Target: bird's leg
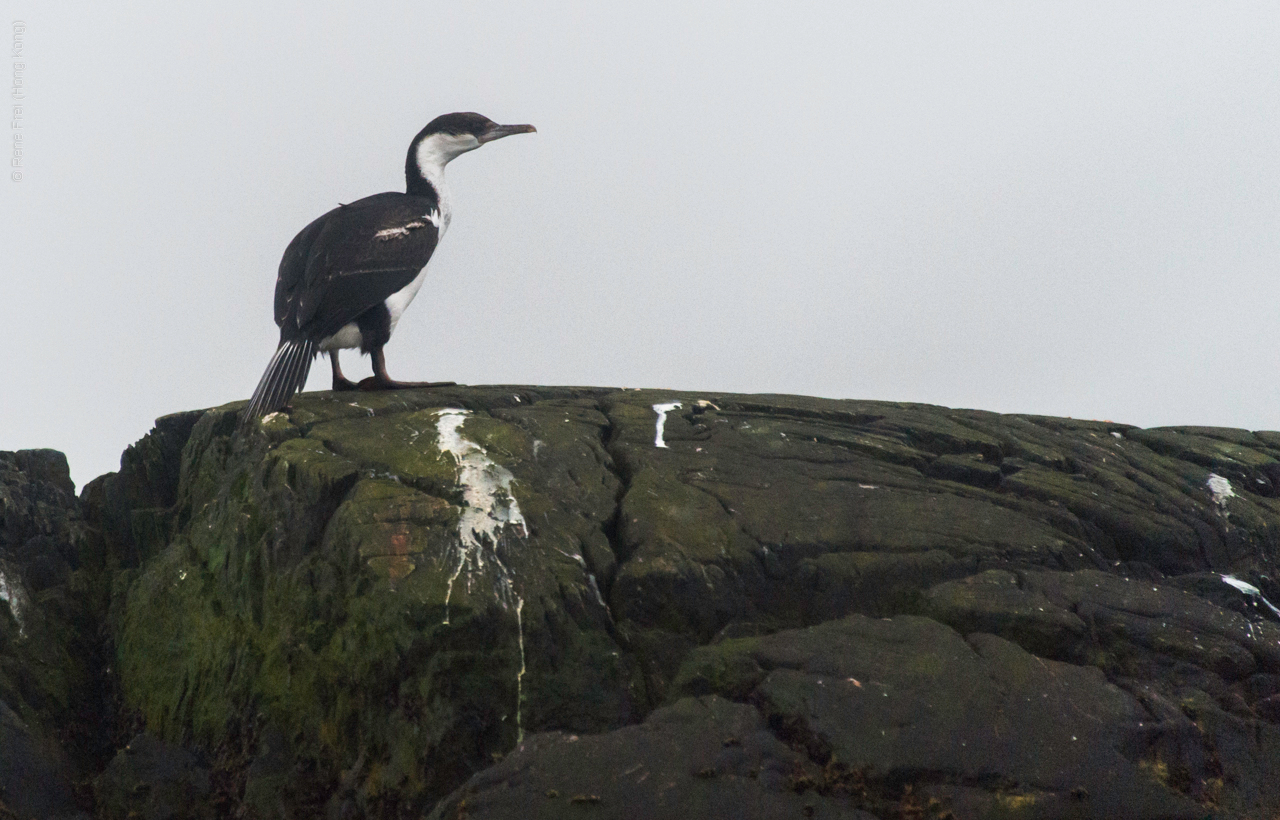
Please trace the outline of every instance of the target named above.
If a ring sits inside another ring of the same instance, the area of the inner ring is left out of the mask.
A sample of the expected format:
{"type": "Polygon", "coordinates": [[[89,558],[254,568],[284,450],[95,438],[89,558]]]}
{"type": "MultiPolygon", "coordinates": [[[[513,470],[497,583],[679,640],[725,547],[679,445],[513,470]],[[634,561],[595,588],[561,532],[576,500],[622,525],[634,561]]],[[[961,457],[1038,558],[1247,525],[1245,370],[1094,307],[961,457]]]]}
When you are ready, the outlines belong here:
{"type": "Polygon", "coordinates": [[[333,391],[350,391],[358,389],[358,385],[343,376],[339,363],[339,350],[336,348],[329,351],[333,376],[332,387],[333,391]]]}
{"type": "Polygon", "coordinates": [[[361,390],[379,390],[451,386],[456,382],[402,382],[394,381],[387,375],[384,356],[382,347],[376,347],[371,352],[374,375],[363,380],[358,385],[361,390]]]}

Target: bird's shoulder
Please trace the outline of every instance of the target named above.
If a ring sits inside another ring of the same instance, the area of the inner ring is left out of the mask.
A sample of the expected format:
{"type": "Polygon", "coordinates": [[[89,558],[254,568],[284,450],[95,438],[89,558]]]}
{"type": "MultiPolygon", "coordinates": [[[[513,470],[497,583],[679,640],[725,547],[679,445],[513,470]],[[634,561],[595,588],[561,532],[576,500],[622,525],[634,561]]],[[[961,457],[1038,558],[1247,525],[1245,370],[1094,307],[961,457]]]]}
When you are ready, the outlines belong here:
{"type": "MultiPolygon", "coordinates": [[[[347,265],[360,264],[372,260],[393,260],[403,257],[406,264],[410,264],[422,253],[430,254],[438,238],[441,218],[435,198],[391,192],[372,196],[335,208],[322,217],[323,222],[308,246],[307,261],[309,269],[319,263],[323,267],[340,269],[347,265]]],[[[308,271],[313,275],[321,271],[308,271]]]]}

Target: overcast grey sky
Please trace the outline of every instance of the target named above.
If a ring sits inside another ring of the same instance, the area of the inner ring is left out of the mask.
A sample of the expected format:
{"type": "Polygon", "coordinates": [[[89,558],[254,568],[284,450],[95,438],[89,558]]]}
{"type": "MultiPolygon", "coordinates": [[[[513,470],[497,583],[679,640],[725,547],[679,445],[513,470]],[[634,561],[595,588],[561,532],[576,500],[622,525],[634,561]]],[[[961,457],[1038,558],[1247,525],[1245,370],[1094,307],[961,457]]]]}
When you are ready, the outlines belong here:
{"type": "MultiPolygon", "coordinates": [[[[0,449],[52,446],[67,452],[78,484],[117,466],[120,452],[163,414],[248,398],[278,341],[271,306],[276,265],[294,233],[335,204],[403,186],[404,155],[411,137],[438,113],[472,109],[501,122],[534,122],[540,132],[491,144],[449,166],[455,217],[422,290],[386,350],[392,377],[482,383],[612,385],[897,400],[1134,422],[1280,429],[1280,3],[891,2],[873,3],[371,3],[341,10],[300,3],[55,4],[6,1],[7,23],[23,21],[23,179],[1,181],[6,372],[0,392],[0,449]]],[[[317,362],[308,389],[326,389],[329,369],[317,362]]],[[[347,356],[348,375],[368,375],[368,361],[347,356]]]]}

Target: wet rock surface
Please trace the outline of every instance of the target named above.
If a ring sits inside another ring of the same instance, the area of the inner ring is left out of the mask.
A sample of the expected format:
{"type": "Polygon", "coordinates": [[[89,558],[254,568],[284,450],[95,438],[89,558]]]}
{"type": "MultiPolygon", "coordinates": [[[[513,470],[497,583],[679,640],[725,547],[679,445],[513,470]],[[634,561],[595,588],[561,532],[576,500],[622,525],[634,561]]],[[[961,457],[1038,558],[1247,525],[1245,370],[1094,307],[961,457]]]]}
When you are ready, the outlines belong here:
{"type": "Polygon", "coordinates": [[[214,804],[210,800],[213,790],[210,768],[196,755],[190,751],[144,734],[136,737],[115,756],[105,770],[94,782],[97,816],[109,820],[175,820],[179,818],[198,820],[216,817],[214,804]]]}
{"type": "MultiPolygon", "coordinates": [[[[91,483],[67,515],[82,528],[76,561],[23,568],[22,589],[41,593],[92,575],[118,725],[144,725],[150,739],[191,749],[196,801],[219,817],[756,817],[1258,817],[1280,812],[1280,588],[1280,433],[1204,428],[1137,429],[1127,425],[879,402],[580,388],[462,387],[381,394],[308,394],[238,437],[234,406],[168,417],[124,456],[121,471],[91,483]]],[[[128,769],[138,795],[174,781],[158,760],[128,769]]],[[[0,631],[17,641],[17,620],[0,605],[0,631]]],[[[96,780],[100,817],[114,780],[96,780]]]]}
{"type": "Polygon", "coordinates": [[[817,792],[806,757],[772,733],[757,708],[714,697],[686,698],[654,711],[642,724],[588,737],[558,731],[533,735],[501,762],[473,778],[467,786],[439,804],[430,816],[433,820],[470,816],[560,818],[577,814],[606,817],[683,818],[768,818],[818,816],[870,820],[875,816],[851,806],[847,795],[817,792]]]}
{"type": "Polygon", "coordinates": [[[76,809],[72,777],[65,755],[57,743],[45,734],[33,730],[0,700],[0,813],[0,817],[36,818],[73,817],[76,809]]]}

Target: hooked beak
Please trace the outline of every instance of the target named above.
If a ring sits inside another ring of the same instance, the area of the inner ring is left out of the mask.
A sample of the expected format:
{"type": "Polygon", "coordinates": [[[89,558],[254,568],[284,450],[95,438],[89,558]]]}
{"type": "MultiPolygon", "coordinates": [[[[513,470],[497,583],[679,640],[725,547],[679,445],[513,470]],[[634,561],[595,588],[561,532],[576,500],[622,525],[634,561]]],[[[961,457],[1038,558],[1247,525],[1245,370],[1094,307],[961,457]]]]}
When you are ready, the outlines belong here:
{"type": "Polygon", "coordinates": [[[515,125],[494,125],[478,136],[478,141],[482,144],[508,136],[515,134],[536,132],[536,128],[532,125],[528,124],[517,124],[515,125]]]}

